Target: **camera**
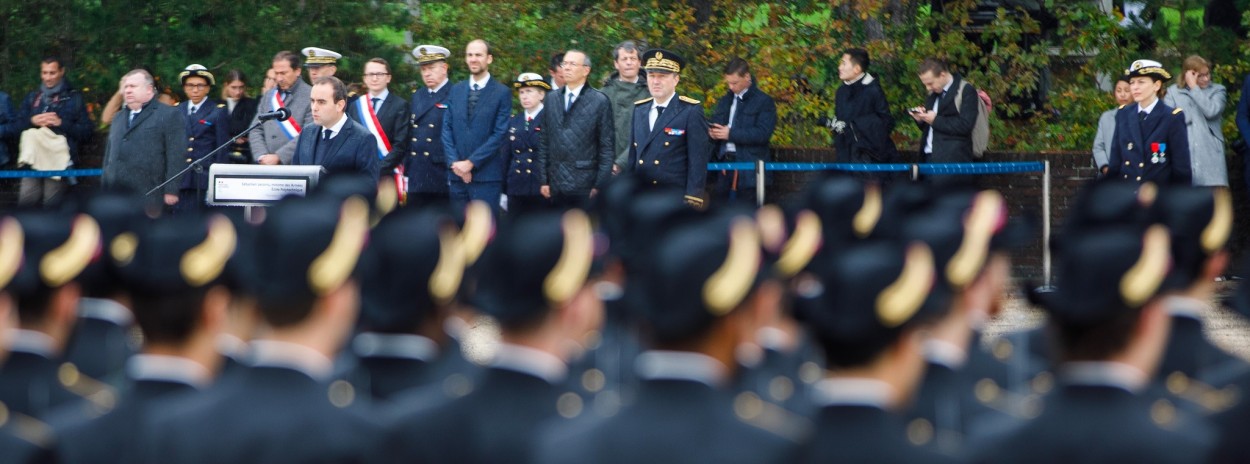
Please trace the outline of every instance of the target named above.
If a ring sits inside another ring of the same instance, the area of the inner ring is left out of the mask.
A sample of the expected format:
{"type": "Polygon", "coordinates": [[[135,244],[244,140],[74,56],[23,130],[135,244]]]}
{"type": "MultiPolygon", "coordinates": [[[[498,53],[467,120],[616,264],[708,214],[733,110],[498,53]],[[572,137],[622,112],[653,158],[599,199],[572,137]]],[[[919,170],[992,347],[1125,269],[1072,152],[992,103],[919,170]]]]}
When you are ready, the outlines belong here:
{"type": "Polygon", "coordinates": [[[846,127],[846,123],[835,118],[821,117],[817,121],[818,125],[825,127],[839,134],[843,133],[846,127]]]}

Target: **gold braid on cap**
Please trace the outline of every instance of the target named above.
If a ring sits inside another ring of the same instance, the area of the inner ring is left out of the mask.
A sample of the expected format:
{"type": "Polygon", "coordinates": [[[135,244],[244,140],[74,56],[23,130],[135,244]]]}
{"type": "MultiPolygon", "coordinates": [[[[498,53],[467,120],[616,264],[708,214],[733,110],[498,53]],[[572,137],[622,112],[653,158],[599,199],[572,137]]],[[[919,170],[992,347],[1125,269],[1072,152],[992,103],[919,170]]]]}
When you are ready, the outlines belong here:
{"type": "Polygon", "coordinates": [[[479,200],[475,200],[469,203],[466,208],[464,225],[460,235],[461,245],[466,257],[466,266],[472,266],[481,255],[494,232],[494,221],[493,214],[489,205],[479,200]]]}
{"type": "Polygon", "coordinates": [[[237,243],[236,231],[229,219],[215,214],[209,219],[208,232],[203,242],[193,247],[184,254],[180,261],[180,271],[184,280],[192,287],[200,287],[210,282],[221,275],[229,259],[233,254],[237,243]]]}
{"type": "Polygon", "coordinates": [[[1231,234],[1233,222],[1233,210],[1231,197],[1228,191],[1222,188],[1215,188],[1213,192],[1213,212],[1211,220],[1201,234],[1201,244],[1207,255],[1214,254],[1226,245],[1231,234]]]}
{"type": "Polygon", "coordinates": [[[40,260],[40,274],[44,283],[53,288],[60,287],[78,276],[95,257],[100,250],[100,231],[97,221],[86,215],[80,214],[74,219],[69,238],[60,246],[50,251],[40,260]]]}
{"type": "Polygon", "coordinates": [[[789,278],[799,273],[808,264],[819,249],[822,241],[822,224],[818,216],[812,211],[804,210],[799,213],[796,219],[795,231],[785,245],[777,262],[774,267],[783,278],[789,278]]]}
{"type": "Polygon", "coordinates": [[[784,214],[780,208],[774,204],[769,204],[760,207],[757,211],[755,216],[761,239],[762,246],[771,253],[778,253],[785,244],[786,239],[785,220],[784,214]]]}
{"type": "Polygon", "coordinates": [[[959,247],[948,263],[945,270],[946,279],[952,286],[962,289],[971,283],[979,273],[987,259],[989,252],[989,247],[994,231],[1001,222],[1004,213],[1003,198],[997,191],[987,190],[978,193],[974,199],[972,207],[964,221],[963,238],[959,247]]]}
{"type": "Polygon", "coordinates": [[[909,320],[917,313],[932,290],[936,273],[933,256],[929,247],[922,243],[914,243],[908,246],[903,267],[897,279],[883,290],[876,298],[875,304],[878,320],[887,328],[897,327],[909,320]]]}
{"type": "Polygon", "coordinates": [[[465,253],[460,247],[462,243],[453,225],[445,225],[439,229],[439,257],[428,283],[429,290],[433,301],[440,305],[448,305],[455,296],[460,287],[465,267],[465,253]]]}
{"type": "Polygon", "coordinates": [[[562,219],[563,245],[560,257],[544,281],[543,288],[544,294],[549,302],[560,304],[569,300],[585,283],[589,275],[594,253],[593,233],[589,219],[584,212],[574,209],[564,213],[562,219]]]}
{"type": "Polygon", "coordinates": [[[760,264],[762,260],[757,230],[749,221],[740,219],[734,222],[730,230],[728,251],[724,262],[705,282],[702,289],[703,302],[713,315],[723,316],[739,305],[751,290],[752,285],[760,269],[760,264]]]}
{"type": "Polygon", "coordinates": [[[383,178],[379,181],[376,201],[377,216],[371,221],[371,225],[375,226],[380,222],[381,218],[394,211],[400,204],[400,196],[395,181],[392,177],[388,176],[383,178]]]}
{"type": "Polygon", "coordinates": [[[24,238],[23,229],[16,219],[8,217],[0,221],[0,288],[6,287],[17,273],[23,261],[24,238]]]}
{"type": "Polygon", "coordinates": [[[1119,288],[1123,302],[1131,308],[1139,307],[1149,300],[1159,288],[1167,273],[1170,263],[1170,237],[1165,226],[1156,224],[1147,229],[1143,238],[1143,245],[1141,254],[1137,262],[1125,272],[1120,281],[1119,288]]]}
{"type": "Polygon", "coordinates": [[[347,280],[355,266],[366,241],[369,209],[364,199],[358,196],[352,196],[343,202],[338,223],[330,243],[320,255],[313,260],[308,270],[308,282],[315,295],[322,296],[340,286],[347,280]]]}
{"type": "Polygon", "coordinates": [[[127,265],[133,260],[138,244],[137,236],[132,232],[121,233],[111,241],[109,247],[109,252],[114,262],[120,265],[127,265]]]}
{"type": "Polygon", "coordinates": [[[881,216],[883,208],[883,204],[882,195],[880,187],[874,184],[865,185],[863,203],[860,209],[853,218],[852,226],[857,237],[862,238],[867,237],[875,228],[881,216]]]}

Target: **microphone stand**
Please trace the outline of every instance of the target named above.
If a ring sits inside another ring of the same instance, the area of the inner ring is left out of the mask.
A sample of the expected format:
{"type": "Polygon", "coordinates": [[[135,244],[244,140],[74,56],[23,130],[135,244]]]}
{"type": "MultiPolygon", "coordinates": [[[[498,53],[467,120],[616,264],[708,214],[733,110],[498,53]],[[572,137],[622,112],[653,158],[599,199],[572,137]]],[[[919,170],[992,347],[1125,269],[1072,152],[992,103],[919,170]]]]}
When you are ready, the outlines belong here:
{"type": "Polygon", "coordinates": [[[158,191],[171,182],[178,179],[192,169],[198,169],[197,172],[202,171],[201,162],[212,157],[225,148],[233,145],[234,141],[248,133],[268,120],[259,120],[243,131],[215,149],[208,154],[195,160],[179,172],[144,194],[145,197],[149,196],[158,191]]]}

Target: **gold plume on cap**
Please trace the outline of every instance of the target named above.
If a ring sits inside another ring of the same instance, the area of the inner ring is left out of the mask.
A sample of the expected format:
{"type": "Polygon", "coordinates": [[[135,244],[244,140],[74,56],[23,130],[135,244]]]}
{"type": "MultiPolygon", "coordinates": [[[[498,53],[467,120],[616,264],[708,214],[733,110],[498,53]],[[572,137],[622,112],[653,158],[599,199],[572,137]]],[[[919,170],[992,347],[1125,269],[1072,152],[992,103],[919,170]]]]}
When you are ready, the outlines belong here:
{"type": "Polygon", "coordinates": [[[430,293],[433,300],[440,305],[446,305],[452,301],[460,287],[465,267],[465,254],[460,248],[461,242],[453,225],[446,225],[439,230],[439,257],[428,283],[430,293]]]}
{"type": "Polygon", "coordinates": [[[822,241],[822,224],[818,216],[812,211],[805,210],[798,213],[794,232],[786,243],[777,262],[774,267],[784,279],[798,274],[808,264],[819,249],[822,241]]]}
{"type": "Polygon", "coordinates": [[[723,263],[708,279],[703,286],[702,291],[703,301],[711,313],[717,316],[725,315],[735,308],[747,296],[758,273],[762,259],[759,244],[759,237],[756,229],[749,220],[739,219],[734,222],[730,230],[728,253],[723,263]]]}
{"type": "Polygon", "coordinates": [[[69,238],[60,246],[50,251],[40,260],[40,274],[44,283],[53,288],[62,286],[78,276],[93,259],[100,250],[100,230],[97,222],[89,216],[80,214],[74,219],[69,238]]]}
{"type": "Polygon", "coordinates": [[[1213,212],[1211,220],[1201,234],[1201,243],[1204,251],[1209,255],[1214,253],[1224,247],[1227,243],[1232,230],[1233,218],[1232,200],[1228,190],[1216,187],[1213,191],[1213,212]]]}
{"type": "Polygon", "coordinates": [[[974,199],[972,207],[964,221],[963,238],[959,247],[946,266],[945,272],[947,281],[957,288],[964,288],[978,275],[988,257],[990,243],[995,229],[1002,219],[1003,209],[1003,198],[997,191],[987,190],[978,193],[974,199]]]}
{"type": "Polygon", "coordinates": [[[564,213],[562,219],[563,245],[560,257],[544,281],[543,287],[546,298],[552,303],[562,303],[568,301],[585,283],[588,277],[594,255],[593,234],[589,218],[580,210],[574,209],[564,213]]]}
{"type": "Polygon", "coordinates": [[[193,247],[184,254],[180,261],[180,271],[185,281],[193,287],[200,287],[217,278],[223,271],[229,259],[233,255],[237,242],[236,230],[230,220],[217,214],[209,218],[208,232],[203,242],[193,247]]]}
{"type": "Polygon", "coordinates": [[[471,201],[466,208],[464,225],[460,235],[462,249],[466,257],[466,266],[470,266],[476,262],[489,242],[494,228],[494,218],[490,206],[481,201],[471,201]]]}
{"type": "Polygon", "coordinates": [[[880,187],[874,184],[865,185],[863,203],[860,209],[856,214],[853,219],[852,225],[855,233],[859,238],[863,238],[869,235],[876,226],[881,217],[883,206],[882,194],[880,187]]]}
{"type": "Polygon", "coordinates": [[[1132,308],[1140,307],[1158,290],[1166,275],[1170,264],[1170,236],[1165,226],[1156,224],[1147,229],[1143,237],[1142,251],[1138,260],[1133,266],[1126,271],[1120,281],[1119,288],[1123,302],[1132,308]]]}
{"type": "Polygon", "coordinates": [[[1153,205],[1158,196],[1158,186],[1152,182],[1145,182],[1139,188],[1137,197],[1140,204],[1145,207],[1149,207],[1153,205]]]}
{"type": "Polygon", "coordinates": [[[24,234],[21,226],[16,219],[9,217],[0,221],[0,288],[6,287],[17,273],[22,263],[24,244],[24,234]]]}
{"type": "Polygon", "coordinates": [[[760,207],[756,212],[755,218],[760,235],[763,247],[771,252],[776,252],[782,248],[785,244],[786,237],[785,224],[785,218],[781,208],[774,204],[769,204],[760,207]]]}
{"type": "Polygon", "coordinates": [[[383,217],[392,212],[399,206],[400,200],[395,181],[392,177],[387,176],[379,180],[377,189],[376,202],[376,206],[377,216],[371,219],[371,227],[375,226],[380,222],[383,217]]]}
{"type": "Polygon", "coordinates": [[[112,240],[109,246],[109,251],[112,258],[118,265],[125,265],[130,263],[133,258],[138,245],[138,240],[136,235],[132,232],[126,232],[119,235],[112,240]]]}
{"type": "Polygon", "coordinates": [[[919,311],[932,289],[935,276],[935,268],[933,256],[929,247],[922,243],[914,243],[908,246],[903,267],[897,279],[883,290],[877,297],[875,303],[878,319],[885,326],[889,328],[897,327],[910,319],[919,311]]]}
{"type": "Polygon", "coordinates": [[[308,271],[309,284],[315,295],[322,296],[341,285],[347,280],[355,266],[365,243],[368,229],[368,206],[364,200],[358,196],[352,196],[343,202],[338,223],[330,243],[322,253],[312,261],[308,271]]]}

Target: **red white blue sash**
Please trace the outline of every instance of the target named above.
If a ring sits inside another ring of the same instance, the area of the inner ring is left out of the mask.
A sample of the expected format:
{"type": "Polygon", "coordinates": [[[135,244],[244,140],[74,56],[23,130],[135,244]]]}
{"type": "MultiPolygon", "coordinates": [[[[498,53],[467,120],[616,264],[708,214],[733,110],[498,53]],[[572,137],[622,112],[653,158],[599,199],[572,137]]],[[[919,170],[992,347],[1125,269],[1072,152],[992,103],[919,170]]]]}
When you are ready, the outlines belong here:
{"type": "MultiPolygon", "coordinates": [[[[379,160],[384,159],[391,150],[391,144],[388,137],[383,130],[374,110],[371,105],[367,94],[357,97],[355,106],[359,119],[363,124],[374,136],[378,153],[379,160]]],[[[408,187],[408,181],[403,165],[399,164],[393,171],[393,176],[396,186],[397,193],[401,204],[406,203],[406,195],[408,187]]]]}
{"type": "MultiPolygon", "coordinates": [[[[292,140],[299,136],[302,129],[292,116],[284,121],[277,121],[279,126],[286,137],[290,140],[292,140]]],[[[280,89],[275,88],[271,100],[271,105],[274,110],[285,107],[284,103],[280,95],[281,93],[280,89]]]]}

